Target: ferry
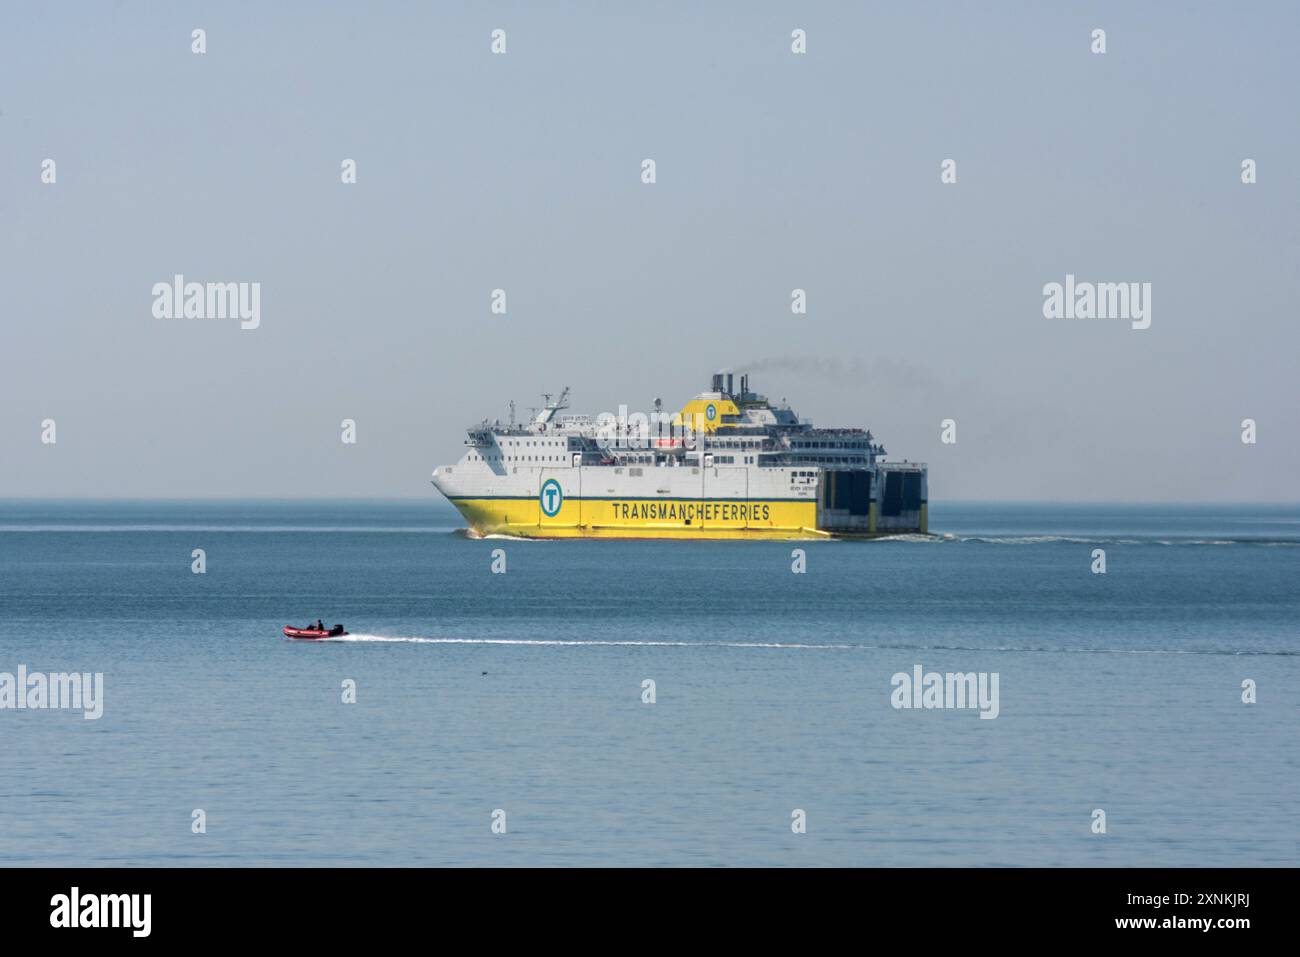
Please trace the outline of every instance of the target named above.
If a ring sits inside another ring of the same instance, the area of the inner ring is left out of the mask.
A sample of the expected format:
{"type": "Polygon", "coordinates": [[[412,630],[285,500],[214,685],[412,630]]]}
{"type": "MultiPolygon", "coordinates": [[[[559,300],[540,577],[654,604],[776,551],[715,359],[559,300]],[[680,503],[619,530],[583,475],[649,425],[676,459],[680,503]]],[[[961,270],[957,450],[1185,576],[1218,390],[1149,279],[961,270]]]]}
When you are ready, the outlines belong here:
{"type": "Polygon", "coordinates": [[[928,532],[928,472],[924,463],[885,461],[886,452],[869,430],[858,428],[816,428],[784,403],[775,403],[751,390],[748,376],[717,372],[709,390],[696,395],[677,412],[665,412],[656,398],[652,414],[567,415],[568,387],[523,423],[484,420],[468,428],[462,459],[432,472],[432,484],[458,509],[474,537],[653,539],[778,539],[867,538],[928,532]]]}

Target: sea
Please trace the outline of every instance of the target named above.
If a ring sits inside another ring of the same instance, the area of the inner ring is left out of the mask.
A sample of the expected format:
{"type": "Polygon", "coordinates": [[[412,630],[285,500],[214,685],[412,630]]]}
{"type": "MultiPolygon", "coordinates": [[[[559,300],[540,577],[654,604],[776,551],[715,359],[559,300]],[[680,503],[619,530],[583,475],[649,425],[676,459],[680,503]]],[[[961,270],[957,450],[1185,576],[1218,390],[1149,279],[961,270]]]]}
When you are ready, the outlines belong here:
{"type": "Polygon", "coordinates": [[[1297,866],[1300,857],[1300,506],[933,504],[930,535],[871,541],[730,542],[473,540],[445,502],[421,501],[10,501],[0,502],[0,673],[103,675],[98,710],[40,707],[0,707],[0,865],[313,866],[1297,866]],[[996,677],[996,712],[941,694],[928,708],[902,682],[929,673],[996,677]],[[348,636],[321,642],[287,641],[280,629],[317,620],[345,625],[348,636]]]}

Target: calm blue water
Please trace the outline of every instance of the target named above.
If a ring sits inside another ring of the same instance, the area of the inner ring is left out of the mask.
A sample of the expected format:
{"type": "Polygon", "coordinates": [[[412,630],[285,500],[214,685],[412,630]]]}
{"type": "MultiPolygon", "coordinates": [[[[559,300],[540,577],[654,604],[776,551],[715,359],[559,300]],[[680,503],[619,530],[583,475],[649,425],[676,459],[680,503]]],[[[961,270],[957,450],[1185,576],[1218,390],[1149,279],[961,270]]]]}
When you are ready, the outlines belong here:
{"type": "Polygon", "coordinates": [[[0,864],[805,865],[1297,865],[1300,828],[1300,507],[934,506],[935,541],[806,542],[807,574],[791,574],[791,543],[668,543],[472,541],[456,533],[457,515],[440,503],[38,503],[0,502],[0,671],[103,671],[105,714],[96,722],[69,711],[0,711],[0,864]],[[927,670],[999,672],[1000,717],[981,721],[975,711],[894,710],[890,677],[919,663],[927,670]],[[316,644],[283,641],[281,624],[343,621],[357,640],[316,644]],[[1090,573],[1093,548],[1107,550],[1107,575],[1090,573]],[[508,573],[490,574],[491,551],[505,549],[508,573]],[[206,549],[207,574],[191,574],[192,549],[206,549]],[[1107,834],[1089,832],[1094,807],[1107,812],[1107,834]],[[807,811],[807,834],[790,832],[793,808],[807,811]],[[207,834],[191,834],[192,809],[207,812],[207,834]],[[1242,680],[1257,682],[1258,704],[1241,703],[1242,680]],[[495,808],[506,810],[507,834],[489,830],[495,808]],[[656,681],[657,703],[640,702],[644,678],[656,681]],[[343,680],[356,681],[357,703],[341,703],[343,680]]]}

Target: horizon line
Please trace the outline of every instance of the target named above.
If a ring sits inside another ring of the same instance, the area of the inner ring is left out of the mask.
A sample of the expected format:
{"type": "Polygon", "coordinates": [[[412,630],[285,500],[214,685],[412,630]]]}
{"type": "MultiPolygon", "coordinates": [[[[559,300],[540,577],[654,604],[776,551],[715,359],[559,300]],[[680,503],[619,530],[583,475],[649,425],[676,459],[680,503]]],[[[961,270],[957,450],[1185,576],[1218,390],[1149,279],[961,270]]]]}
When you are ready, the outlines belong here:
{"type": "MultiPolygon", "coordinates": [[[[0,503],[177,503],[253,503],[301,504],[388,503],[428,504],[455,508],[439,496],[358,496],[354,495],[302,497],[252,494],[232,496],[209,495],[176,496],[16,495],[0,495],[0,503]]],[[[1107,500],[955,498],[929,502],[930,506],[941,505],[1046,505],[1079,506],[1285,506],[1300,507],[1300,500],[1259,500],[1237,499],[1199,500],[1186,499],[1168,500],[1107,500]]]]}

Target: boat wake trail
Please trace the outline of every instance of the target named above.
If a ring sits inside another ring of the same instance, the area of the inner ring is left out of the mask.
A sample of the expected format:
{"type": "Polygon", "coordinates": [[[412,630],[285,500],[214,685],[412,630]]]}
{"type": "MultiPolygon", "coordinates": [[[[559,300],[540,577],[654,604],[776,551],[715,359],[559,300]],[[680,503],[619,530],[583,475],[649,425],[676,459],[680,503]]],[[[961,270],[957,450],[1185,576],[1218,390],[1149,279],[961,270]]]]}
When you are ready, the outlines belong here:
{"type": "Polygon", "coordinates": [[[760,649],[830,651],[878,651],[920,653],[934,652],[991,653],[1175,655],[1267,656],[1295,657],[1300,655],[1297,651],[1222,648],[1148,649],[1061,647],[1031,645],[1017,646],[816,643],[777,642],[636,640],[505,639],[407,636],[391,636],[372,634],[351,634],[315,640],[313,644],[348,642],[371,643],[407,643],[441,645],[488,645],[538,647],[635,647],[760,649]]]}
{"type": "Polygon", "coordinates": [[[551,646],[581,647],[590,646],[663,647],[703,647],[760,649],[764,648],[783,649],[851,650],[862,646],[846,644],[752,642],[686,641],[656,640],[576,640],[554,639],[489,639],[442,637],[390,636],[366,634],[351,634],[322,639],[318,642],[365,642],[467,645],[551,646]]]}

